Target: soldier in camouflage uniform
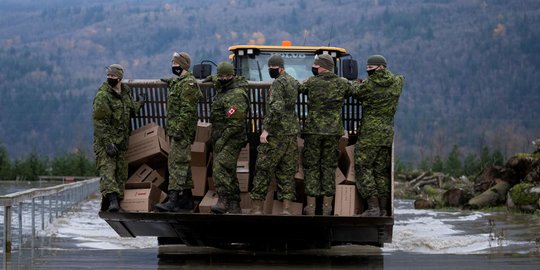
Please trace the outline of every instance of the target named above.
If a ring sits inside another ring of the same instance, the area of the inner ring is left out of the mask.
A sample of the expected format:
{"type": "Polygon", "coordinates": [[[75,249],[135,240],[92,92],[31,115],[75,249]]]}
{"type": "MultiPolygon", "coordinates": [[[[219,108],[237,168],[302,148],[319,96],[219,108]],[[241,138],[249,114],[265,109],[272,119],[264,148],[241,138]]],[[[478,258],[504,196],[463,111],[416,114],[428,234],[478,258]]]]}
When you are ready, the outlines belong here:
{"type": "Polygon", "coordinates": [[[126,156],[128,145],[128,140],[130,129],[129,125],[130,117],[138,111],[144,102],[135,102],[131,97],[129,87],[121,83],[124,73],[123,67],[117,64],[113,64],[107,68],[107,81],[102,84],[98,90],[93,102],[93,117],[94,139],[93,146],[96,158],[96,166],[101,178],[100,183],[100,191],[104,198],[102,205],[102,210],[106,210],[110,212],[116,212],[120,210],[119,201],[123,196],[124,185],[128,175],[128,166],[126,156]],[[106,206],[108,201],[108,209],[106,206]]]}
{"type": "Polygon", "coordinates": [[[295,186],[294,177],[298,155],[297,136],[299,129],[299,123],[297,115],[295,111],[295,106],[298,95],[299,83],[285,71],[283,58],[278,54],[274,54],[268,59],[269,73],[271,78],[275,78],[268,93],[266,113],[263,124],[264,128],[260,137],[261,144],[258,147],[258,151],[256,167],[256,171],[251,192],[252,204],[252,214],[262,214],[262,206],[267,193],[269,184],[274,174],[277,180],[278,190],[278,199],[283,201],[283,210],[282,214],[290,215],[290,209],[291,201],[295,199],[295,186]]]}
{"type": "Polygon", "coordinates": [[[237,161],[241,150],[247,143],[246,119],[249,108],[249,99],[247,93],[247,85],[246,81],[234,75],[234,67],[229,62],[221,62],[217,68],[217,80],[214,85],[217,92],[212,103],[211,108],[212,136],[214,157],[213,170],[213,175],[217,192],[219,196],[218,203],[210,208],[213,213],[241,213],[240,204],[240,193],[238,181],[236,174],[237,161]]]}
{"type": "Polygon", "coordinates": [[[390,191],[391,155],[394,131],[394,117],[403,85],[403,76],[393,74],[386,68],[387,64],[386,59],[380,55],[371,55],[367,61],[367,69],[368,77],[363,83],[355,83],[355,97],[362,103],[362,117],[358,140],[355,147],[355,172],[357,178],[356,185],[362,197],[367,199],[368,207],[361,216],[387,216],[387,202],[390,191]]]}
{"type": "Polygon", "coordinates": [[[169,93],[167,101],[167,134],[172,138],[171,143],[171,149],[169,153],[168,160],[169,181],[168,188],[168,201],[165,203],[156,204],[156,209],[165,212],[177,212],[183,210],[192,210],[194,206],[192,194],[193,183],[191,175],[191,169],[190,165],[191,157],[191,146],[194,141],[198,117],[197,116],[197,108],[198,102],[202,95],[195,78],[189,71],[191,60],[190,55],[184,52],[178,53],[174,52],[172,60],[172,73],[178,77],[167,81],[169,85],[169,93]]]}
{"type": "Polygon", "coordinates": [[[304,156],[305,188],[307,196],[307,204],[304,210],[304,215],[315,215],[316,196],[324,195],[322,215],[330,215],[333,209],[332,203],[335,192],[335,171],[337,167],[339,151],[338,149],[339,139],[344,133],[342,118],[342,106],[344,98],[352,95],[352,88],[347,80],[339,77],[333,73],[334,65],[333,58],[327,54],[321,54],[314,61],[312,69],[315,76],[311,77],[301,86],[300,91],[308,95],[308,113],[304,128],[304,156]]]}

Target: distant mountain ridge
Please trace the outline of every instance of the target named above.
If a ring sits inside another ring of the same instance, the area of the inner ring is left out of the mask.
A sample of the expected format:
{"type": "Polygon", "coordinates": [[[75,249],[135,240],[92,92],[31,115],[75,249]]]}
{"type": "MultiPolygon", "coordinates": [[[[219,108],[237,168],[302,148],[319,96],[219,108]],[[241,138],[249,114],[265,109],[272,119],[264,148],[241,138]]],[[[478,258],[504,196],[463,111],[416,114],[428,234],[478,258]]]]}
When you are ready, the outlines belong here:
{"type": "Polygon", "coordinates": [[[530,141],[540,136],[540,123],[538,119],[540,93],[540,2],[532,0],[508,1],[459,0],[455,1],[434,0],[308,1],[189,0],[185,1],[83,1],[51,0],[45,1],[5,0],[0,4],[0,143],[5,144],[11,157],[18,157],[34,150],[47,155],[55,155],[80,146],[92,150],[91,103],[96,90],[105,77],[104,67],[112,63],[120,63],[126,67],[126,78],[158,78],[170,76],[170,57],[173,51],[188,51],[196,64],[205,59],[221,61],[226,59],[228,46],[247,43],[280,44],[281,40],[290,40],[297,45],[327,45],[345,47],[360,63],[360,76],[365,77],[363,66],[368,55],[378,53],[387,56],[390,70],[405,75],[405,86],[396,117],[396,153],[402,161],[417,162],[424,158],[447,154],[455,143],[463,153],[480,151],[482,144],[500,149],[505,155],[530,150],[530,141]]]}

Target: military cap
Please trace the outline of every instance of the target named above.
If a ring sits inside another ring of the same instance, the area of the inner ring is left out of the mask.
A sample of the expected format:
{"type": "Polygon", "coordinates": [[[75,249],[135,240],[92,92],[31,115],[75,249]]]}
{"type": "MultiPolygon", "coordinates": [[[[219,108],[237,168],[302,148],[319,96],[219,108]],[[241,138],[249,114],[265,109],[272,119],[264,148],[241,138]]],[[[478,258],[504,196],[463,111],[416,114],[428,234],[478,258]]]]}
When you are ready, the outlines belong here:
{"type": "Polygon", "coordinates": [[[111,75],[116,77],[119,78],[123,78],[124,72],[124,70],[122,66],[118,64],[111,64],[107,69],[107,75],[111,75]]]}
{"type": "Polygon", "coordinates": [[[222,62],[218,64],[217,69],[217,75],[219,76],[223,76],[234,75],[234,68],[232,64],[228,62],[222,62]]]}
{"type": "Polygon", "coordinates": [[[268,62],[268,66],[277,66],[283,68],[284,68],[284,61],[280,54],[274,54],[269,58],[268,62]]]}
{"type": "Polygon", "coordinates": [[[180,53],[175,52],[173,55],[172,60],[173,63],[177,64],[184,70],[189,70],[189,68],[191,64],[191,59],[188,53],[184,52],[180,52],[180,53]]]}
{"type": "Polygon", "coordinates": [[[334,62],[332,56],[331,56],[327,54],[321,54],[317,56],[316,57],[314,63],[316,65],[318,65],[323,68],[330,71],[333,71],[334,67],[334,62]]]}
{"type": "Polygon", "coordinates": [[[367,65],[373,65],[377,66],[382,65],[386,67],[387,66],[387,62],[384,56],[380,55],[372,55],[368,57],[367,61],[367,65]]]}

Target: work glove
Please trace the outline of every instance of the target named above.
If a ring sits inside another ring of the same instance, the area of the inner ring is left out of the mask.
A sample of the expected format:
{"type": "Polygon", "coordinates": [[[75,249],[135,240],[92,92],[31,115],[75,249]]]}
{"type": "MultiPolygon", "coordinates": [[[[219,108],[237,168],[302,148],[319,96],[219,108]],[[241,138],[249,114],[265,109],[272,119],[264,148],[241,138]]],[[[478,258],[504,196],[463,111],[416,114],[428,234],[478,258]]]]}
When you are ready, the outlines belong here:
{"type": "Polygon", "coordinates": [[[145,104],[147,101],[147,94],[145,93],[141,93],[143,94],[139,94],[137,100],[137,101],[141,103],[141,105],[145,104]]]}
{"type": "Polygon", "coordinates": [[[107,154],[108,155],[112,157],[112,156],[116,156],[118,152],[118,150],[116,146],[117,145],[110,143],[112,144],[109,144],[105,146],[105,150],[107,154]]]}
{"type": "Polygon", "coordinates": [[[207,76],[206,78],[202,80],[203,83],[208,82],[214,82],[214,77],[211,75],[207,76]]]}
{"type": "Polygon", "coordinates": [[[170,83],[173,79],[174,78],[172,78],[163,78],[159,79],[163,82],[165,82],[168,86],[170,83]]]}

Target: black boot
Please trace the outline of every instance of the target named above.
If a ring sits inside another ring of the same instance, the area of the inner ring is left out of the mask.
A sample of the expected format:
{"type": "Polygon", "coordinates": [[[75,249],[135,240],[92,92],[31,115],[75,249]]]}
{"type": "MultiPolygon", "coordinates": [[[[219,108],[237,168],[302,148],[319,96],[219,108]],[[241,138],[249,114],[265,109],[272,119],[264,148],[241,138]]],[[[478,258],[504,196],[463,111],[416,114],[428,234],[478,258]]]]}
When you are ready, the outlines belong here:
{"type": "Polygon", "coordinates": [[[109,207],[109,201],[107,197],[102,195],[102,199],[101,204],[100,211],[107,211],[109,207]]]}
{"type": "Polygon", "coordinates": [[[193,210],[194,206],[193,200],[192,191],[191,189],[183,189],[181,195],[180,201],[179,201],[178,205],[181,210],[193,210]]]}
{"type": "Polygon", "coordinates": [[[218,201],[215,205],[211,206],[211,212],[215,214],[223,214],[227,212],[227,201],[225,197],[224,196],[220,196],[218,197],[218,201]]]}
{"type": "Polygon", "coordinates": [[[240,214],[241,212],[241,210],[240,205],[238,200],[228,200],[227,203],[227,213],[236,214],[240,214]]]}
{"type": "Polygon", "coordinates": [[[107,193],[106,196],[109,202],[109,206],[107,210],[109,212],[116,212],[120,211],[119,201],[118,198],[118,194],[116,193],[107,193]]]}
{"type": "Polygon", "coordinates": [[[177,190],[170,190],[168,194],[168,201],[165,203],[160,203],[155,205],[155,208],[160,212],[175,212],[180,210],[179,203],[179,191],[177,190]]]}
{"type": "Polygon", "coordinates": [[[377,197],[371,197],[367,199],[367,203],[368,207],[360,216],[367,217],[376,217],[380,216],[380,214],[379,201],[377,197]]]}
{"type": "Polygon", "coordinates": [[[387,216],[387,197],[379,197],[379,204],[380,212],[380,216],[387,216]]]}

